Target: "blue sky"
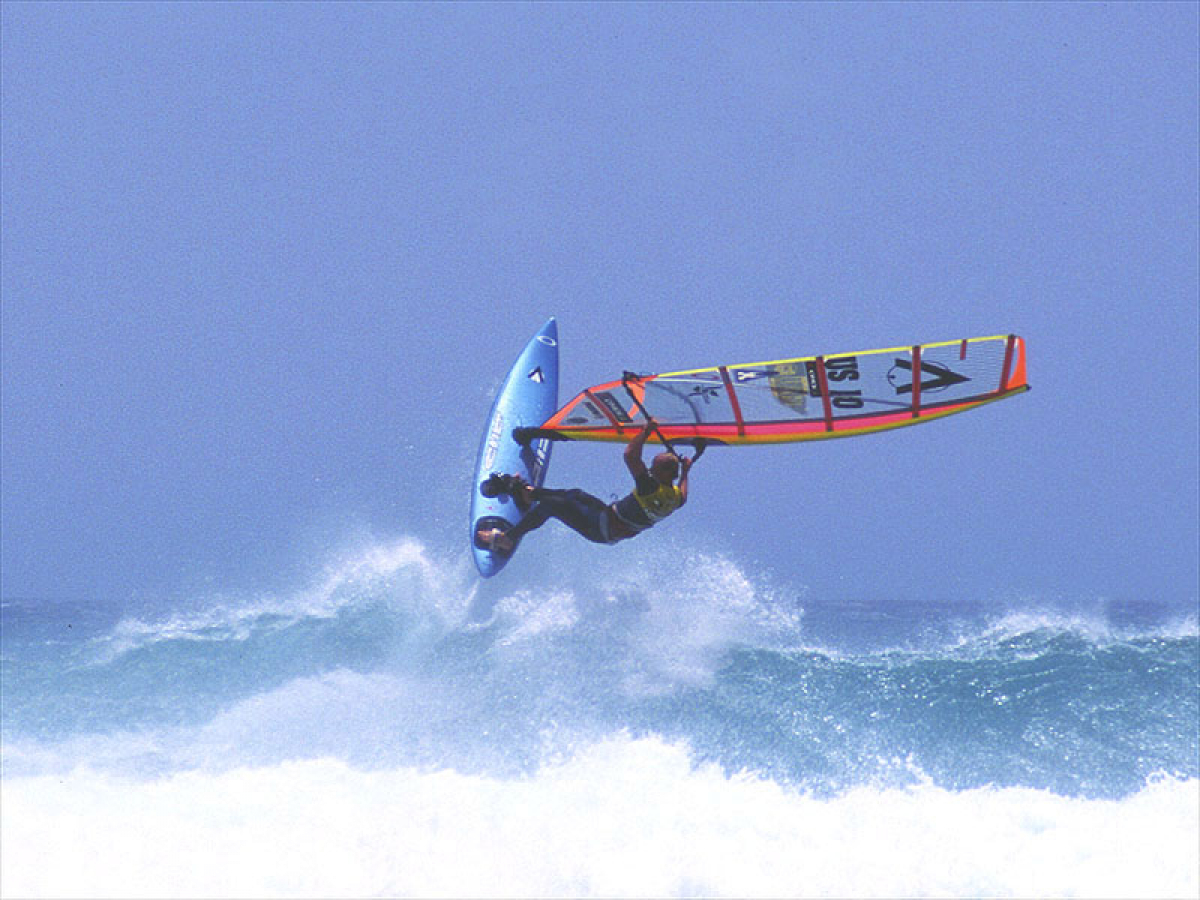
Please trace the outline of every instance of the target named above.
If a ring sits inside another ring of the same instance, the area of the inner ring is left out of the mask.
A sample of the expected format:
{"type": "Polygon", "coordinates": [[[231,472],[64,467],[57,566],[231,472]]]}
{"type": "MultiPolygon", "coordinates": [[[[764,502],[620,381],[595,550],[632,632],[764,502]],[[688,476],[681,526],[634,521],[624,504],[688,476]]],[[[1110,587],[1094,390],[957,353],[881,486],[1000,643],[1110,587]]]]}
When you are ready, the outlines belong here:
{"type": "MultiPolygon", "coordinates": [[[[272,588],[355,542],[412,536],[465,565],[468,478],[491,396],[517,351],[550,314],[560,321],[563,397],[626,370],[657,371],[1013,332],[1028,339],[1031,394],[964,416],[888,435],[810,445],[713,451],[695,471],[692,502],[661,545],[726,554],[748,572],[825,597],[1070,597],[1197,604],[1198,5],[1194,4],[61,4],[5,2],[2,15],[2,590],[5,596],[125,599],[272,588]]],[[[618,447],[569,444],[556,449],[549,481],[608,494],[626,488],[618,447]]],[[[549,581],[566,547],[600,567],[622,550],[549,540],[525,548],[501,578],[549,581]]]]}

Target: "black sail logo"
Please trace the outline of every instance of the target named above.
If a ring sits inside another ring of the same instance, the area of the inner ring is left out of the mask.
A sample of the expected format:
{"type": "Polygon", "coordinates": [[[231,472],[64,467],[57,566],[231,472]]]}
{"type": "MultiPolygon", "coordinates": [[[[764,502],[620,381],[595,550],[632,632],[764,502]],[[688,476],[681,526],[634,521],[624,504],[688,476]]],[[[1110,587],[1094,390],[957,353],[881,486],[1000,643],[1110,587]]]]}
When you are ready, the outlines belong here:
{"type": "MultiPolygon", "coordinates": [[[[966,376],[961,375],[938,363],[922,360],[920,364],[921,379],[920,388],[922,394],[939,391],[971,380],[966,376]]],[[[888,372],[887,378],[897,395],[911,394],[913,389],[911,360],[896,358],[894,367],[888,372]]]]}

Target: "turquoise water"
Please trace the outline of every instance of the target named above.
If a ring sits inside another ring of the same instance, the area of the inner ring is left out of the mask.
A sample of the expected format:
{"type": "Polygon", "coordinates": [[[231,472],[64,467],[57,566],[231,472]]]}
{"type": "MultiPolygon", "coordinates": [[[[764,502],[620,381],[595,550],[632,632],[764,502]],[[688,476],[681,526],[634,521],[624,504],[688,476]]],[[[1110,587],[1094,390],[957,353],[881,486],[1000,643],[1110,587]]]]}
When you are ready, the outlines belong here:
{"type": "Polygon", "coordinates": [[[767,584],[722,557],[694,555],[680,574],[664,578],[653,546],[628,553],[599,585],[586,571],[560,573],[554,584],[477,582],[463,559],[441,560],[417,541],[400,541],[341,559],[311,584],[290,594],[141,605],[7,599],[3,606],[3,883],[5,895],[604,896],[1196,895],[1200,829],[1200,643],[1195,616],[1156,603],[1052,605],[1027,598],[887,601],[817,598],[767,584]],[[135,848],[146,832],[157,834],[155,860],[135,848]]]}

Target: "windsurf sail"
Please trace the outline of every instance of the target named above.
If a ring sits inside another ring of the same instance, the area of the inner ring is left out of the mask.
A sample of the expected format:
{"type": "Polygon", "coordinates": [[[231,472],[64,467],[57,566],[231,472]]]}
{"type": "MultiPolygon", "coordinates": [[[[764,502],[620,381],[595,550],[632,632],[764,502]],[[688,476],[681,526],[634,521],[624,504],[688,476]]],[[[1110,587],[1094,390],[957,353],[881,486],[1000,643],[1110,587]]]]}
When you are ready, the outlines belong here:
{"type": "Polygon", "coordinates": [[[653,439],[688,445],[700,441],[730,445],[778,443],[852,436],[906,426],[968,410],[1027,391],[1025,341],[1016,335],[1001,335],[894,348],[696,369],[654,375],[632,376],[586,388],[539,427],[519,429],[518,439],[578,440],[627,442],[644,427],[647,413],[659,427],[653,439]]]}

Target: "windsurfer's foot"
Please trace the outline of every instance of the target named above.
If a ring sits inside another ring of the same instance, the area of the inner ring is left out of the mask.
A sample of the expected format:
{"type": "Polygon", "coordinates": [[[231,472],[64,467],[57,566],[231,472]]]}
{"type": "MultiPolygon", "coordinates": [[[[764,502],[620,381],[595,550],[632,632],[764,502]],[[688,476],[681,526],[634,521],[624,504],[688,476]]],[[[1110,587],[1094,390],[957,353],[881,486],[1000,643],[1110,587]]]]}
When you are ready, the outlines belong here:
{"type": "Polygon", "coordinates": [[[495,551],[507,553],[512,551],[516,543],[503,531],[499,529],[480,529],[477,533],[477,540],[480,546],[495,551]]]}
{"type": "Polygon", "coordinates": [[[480,486],[481,493],[486,497],[492,498],[502,495],[510,495],[520,511],[526,512],[532,504],[534,488],[525,481],[521,476],[493,473],[480,486]]]}
{"type": "Polygon", "coordinates": [[[534,487],[527,482],[519,475],[514,475],[510,477],[510,492],[514,502],[522,513],[527,512],[533,503],[534,487]]]}
{"type": "Polygon", "coordinates": [[[503,493],[507,493],[507,476],[497,473],[493,473],[480,484],[480,491],[485,497],[494,498],[503,493]]]}

